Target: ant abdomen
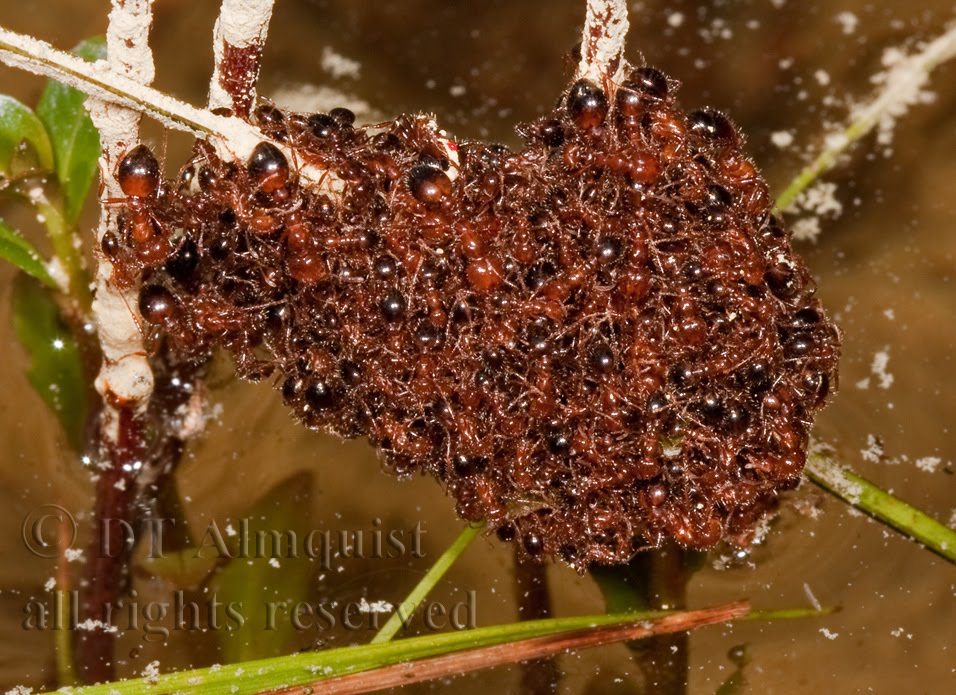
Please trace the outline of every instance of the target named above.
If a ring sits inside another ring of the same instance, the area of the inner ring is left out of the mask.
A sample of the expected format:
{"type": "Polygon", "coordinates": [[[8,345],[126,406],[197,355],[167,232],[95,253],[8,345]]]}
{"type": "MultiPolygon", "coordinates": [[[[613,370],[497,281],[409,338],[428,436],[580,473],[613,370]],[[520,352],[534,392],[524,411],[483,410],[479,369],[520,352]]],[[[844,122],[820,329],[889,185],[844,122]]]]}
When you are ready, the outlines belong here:
{"type": "Polygon", "coordinates": [[[152,152],[147,146],[140,144],[127,153],[119,163],[116,177],[124,194],[131,197],[146,198],[155,195],[160,184],[160,169],[159,164],[152,152]]]}

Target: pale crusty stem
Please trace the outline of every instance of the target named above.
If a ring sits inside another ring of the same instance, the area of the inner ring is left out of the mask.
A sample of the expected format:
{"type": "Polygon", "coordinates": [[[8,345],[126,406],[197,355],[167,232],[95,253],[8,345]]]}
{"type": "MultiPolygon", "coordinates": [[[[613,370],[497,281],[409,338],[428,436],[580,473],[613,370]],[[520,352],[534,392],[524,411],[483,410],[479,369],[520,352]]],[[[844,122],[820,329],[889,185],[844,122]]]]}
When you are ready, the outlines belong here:
{"type": "MultiPolygon", "coordinates": [[[[104,399],[104,435],[111,441],[116,441],[116,408],[120,405],[138,410],[144,409],[152,392],[154,381],[140,330],[141,319],[137,305],[138,288],[119,289],[111,282],[112,264],[98,252],[95,282],[95,293],[92,310],[103,353],[103,364],[95,385],[104,399]]],[[[100,135],[101,213],[97,236],[98,243],[109,230],[117,228],[118,207],[108,201],[124,197],[115,175],[118,162],[139,140],[140,112],[116,104],[92,98],[87,101],[87,108],[100,135]]],[[[107,32],[107,62],[110,69],[142,84],[149,84],[154,76],[153,56],[148,44],[149,31],[152,21],[152,0],[114,0],[107,32]]]]}
{"type": "Polygon", "coordinates": [[[209,109],[228,108],[237,116],[247,117],[255,100],[256,84],[259,74],[261,54],[264,46],[275,0],[223,0],[219,16],[214,29],[214,48],[215,66],[210,86],[209,109]]]}
{"type": "Polygon", "coordinates": [[[603,85],[607,79],[613,84],[619,84],[622,78],[625,62],[623,57],[626,37],[629,26],[627,0],[588,0],[586,18],[582,36],[581,57],[576,77],[588,79],[598,85],[603,85]]]}

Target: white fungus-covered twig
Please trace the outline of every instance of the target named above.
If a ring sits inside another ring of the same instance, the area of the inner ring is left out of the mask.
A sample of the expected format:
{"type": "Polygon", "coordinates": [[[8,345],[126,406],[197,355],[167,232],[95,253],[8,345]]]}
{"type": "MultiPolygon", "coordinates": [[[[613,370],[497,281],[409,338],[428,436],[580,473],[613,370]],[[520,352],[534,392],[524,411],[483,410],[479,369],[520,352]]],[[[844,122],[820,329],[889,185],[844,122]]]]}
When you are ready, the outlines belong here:
{"type": "Polygon", "coordinates": [[[215,64],[210,86],[209,109],[228,108],[236,115],[243,117],[248,116],[255,99],[255,88],[259,73],[261,55],[265,42],[275,0],[223,0],[219,16],[215,25],[213,41],[215,64]]]}
{"type": "MultiPolygon", "coordinates": [[[[101,256],[96,259],[95,293],[92,309],[103,354],[103,364],[95,385],[105,401],[104,435],[116,442],[114,404],[122,404],[135,408],[145,407],[153,389],[153,377],[139,326],[140,319],[137,304],[137,291],[135,287],[124,290],[117,287],[111,282],[112,266],[107,258],[101,256]]],[[[124,196],[115,176],[117,164],[124,154],[138,142],[141,112],[99,99],[91,99],[86,103],[93,122],[100,134],[101,148],[100,166],[101,180],[101,215],[97,235],[98,242],[107,231],[117,226],[117,208],[107,202],[124,196]]],[[[148,84],[154,78],[154,63],[148,40],[152,19],[152,0],[114,0],[107,32],[107,63],[110,69],[137,83],[148,84]]]]}
{"type": "Polygon", "coordinates": [[[586,78],[599,85],[609,78],[612,83],[620,83],[625,63],[623,56],[626,37],[629,26],[627,0],[588,0],[586,18],[582,37],[581,58],[577,71],[577,78],[586,78]]]}

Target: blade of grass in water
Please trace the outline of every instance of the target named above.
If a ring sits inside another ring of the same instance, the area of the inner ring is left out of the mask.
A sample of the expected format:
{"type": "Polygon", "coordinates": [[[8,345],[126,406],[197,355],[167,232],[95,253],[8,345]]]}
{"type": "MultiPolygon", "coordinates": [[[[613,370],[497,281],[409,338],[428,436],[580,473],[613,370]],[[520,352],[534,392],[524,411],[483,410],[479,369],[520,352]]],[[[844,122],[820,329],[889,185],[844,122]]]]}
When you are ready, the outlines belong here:
{"type": "Polygon", "coordinates": [[[956,531],[942,524],[923,512],[878,487],[869,481],[820,454],[811,454],[804,472],[809,479],[844,501],[872,516],[896,530],[918,541],[939,555],[956,564],[956,531]]]}
{"type": "Polygon", "coordinates": [[[452,544],[432,566],[423,578],[414,588],[372,640],[372,644],[382,643],[390,641],[410,618],[416,609],[483,528],[484,524],[468,525],[460,534],[452,544]]]}
{"type": "MultiPolygon", "coordinates": [[[[348,647],[316,652],[307,652],[225,666],[218,666],[152,677],[72,689],[72,695],[155,695],[159,693],[243,695],[313,683],[321,678],[329,679],[441,655],[559,634],[582,631],[597,627],[621,627],[668,618],[679,621],[727,607],[703,611],[681,612],[650,611],[613,615],[597,615],[532,621],[410,638],[386,643],[348,647]]],[[[756,611],[740,614],[735,609],[732,617],[722,617],[718,622],[730,620],[769,620],[817,617],[828,614],[830,610],[798,609],[779,611],[756,611]]],[[[634,638],[627,634],[622,640],[634,638]]]]}

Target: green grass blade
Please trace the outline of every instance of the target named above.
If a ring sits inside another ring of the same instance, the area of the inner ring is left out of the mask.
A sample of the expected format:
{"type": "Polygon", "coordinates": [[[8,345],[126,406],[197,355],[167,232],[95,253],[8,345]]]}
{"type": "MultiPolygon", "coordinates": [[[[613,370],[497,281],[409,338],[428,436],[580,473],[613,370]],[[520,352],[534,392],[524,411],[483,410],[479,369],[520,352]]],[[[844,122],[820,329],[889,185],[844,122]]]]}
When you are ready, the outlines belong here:
{"type": "MultiPolygon", "coordinates": [[[[250,695],[284,687],[289,687],[445,654],[597,627],[620,626],[681,615],[672,611],[646,611],[620,615],[598,615],[540,620],[416,637],[397,641],[340,648],[324,651],[299,653],[281,657],[169,674],[147,679],[137,679],[70,690],[73,695],[142,695],[164,693],[219,695],[250,695]]],[[[795,611],[765,611],[758,614],[748,614],[744,619],[775,620],[778,616],[795,617],[815,617],[824,613],[810,609],[799,609],[795,611]]]]}
{"type": "Polygon", "coordinates": [[[422,579],[399,606],[386,623],[371,641],[372,644],[381,643],[390,641],[410,618],[416,609],[422,602],[480,531],[484,528],[483,524],[467,526],[447,550],[437,560],[422,579]]]}
{"type": "Polygon", "coordinates": [[[813,453],[808,459],[804,473],[810,480],[844,501],[877,519],[899,532],[916,540],[934,552],[952,562],[956,563],[956,531],[942,524],[923,512],[887,492],[848,469],[837,464],[825,456],[813,453]]]}
{"type": "Polygon", "coordinates": [[[0,258],[8,261],[21,270],[53,290],[58,289],[57,285],[50,275],[41,257],[34,247],[15,231],[6,225],[0,219],[0,258]]]}

